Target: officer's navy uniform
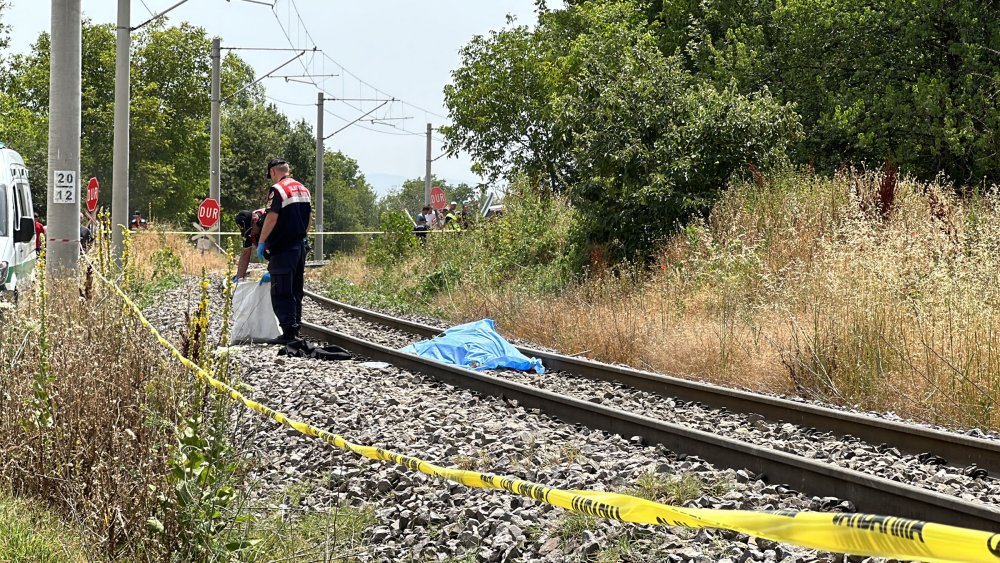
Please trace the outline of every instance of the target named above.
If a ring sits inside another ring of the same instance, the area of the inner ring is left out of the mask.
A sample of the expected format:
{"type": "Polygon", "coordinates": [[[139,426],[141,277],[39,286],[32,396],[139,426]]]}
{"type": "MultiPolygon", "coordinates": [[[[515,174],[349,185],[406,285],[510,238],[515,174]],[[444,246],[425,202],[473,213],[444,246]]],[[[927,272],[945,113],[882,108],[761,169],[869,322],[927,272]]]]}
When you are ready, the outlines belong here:
{"type": "Polygon", "coordinates": [[[304,295],[304,271],[306,256],[305,241],[311,213],[311,197],[307,187],[287,175],[271,187],[268,197],[267,213],[275,213],[278,219],[266,242],[270,257],[268,269],[270,273],[272,306],[284,335],[297,337],[301,322],[302,303],[304,295]]]}

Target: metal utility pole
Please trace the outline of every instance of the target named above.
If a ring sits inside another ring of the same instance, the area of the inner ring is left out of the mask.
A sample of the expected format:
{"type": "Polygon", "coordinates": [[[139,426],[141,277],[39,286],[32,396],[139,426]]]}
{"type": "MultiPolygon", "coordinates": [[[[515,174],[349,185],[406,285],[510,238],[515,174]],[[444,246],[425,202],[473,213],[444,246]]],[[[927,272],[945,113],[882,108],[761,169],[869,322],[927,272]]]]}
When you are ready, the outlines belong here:
{"type": "MultiPolygon", "coordinates": [[[[220,171],[220,136],[221,74],[221,63],[220,59],[221,43],[220,38],[214,38],[212,44],[211,58],[212,62],[210,132],[210,191],[209,196],[221,204],[220,171]]],[[[213,237],[216,244],[221,244],[221,236],[217,234],[213,237]]]]}
{"type": "Polygon", "coordinates": [[[111,212],[113,256],[119,261],[123,251],[124,231],[128,228],[129,184],[129,152],[130,134],[129,130],[130,110],[130,0],[118,0],[118,18],[116,36],[115,103],[114,118],[113,163],[112,186],[112,208],[111,212]]]}
{"type": "Polygon", "coordinates": [[[424,206],[430,205],[431,177],[432,155],[432,127],[430,123],[427,123],[426,130],[426,168],[425,175],[424,198],[424,206]]]}
{"type": "Polygon", "coordinates": [[[81,119],[82,41],[81,0],[51,0],[51,41],[48,162],[48,210],[47,273],[55,276],[76,274],[79,259],[80,195],[79,182],[81,119]]]}
{"type": "MultiPolygon", "coordinates": [[[[315,181],[316,203],[316,219],[314,223],[316,232],[320,233],[324,231],[324,159],[324,92],[317,92],[317,114],[316,137],[316,166],[315,181]]],[[[324,259],[324,244],[323,235],[317,233],[314,254],[319,261],[324,259]]]]}

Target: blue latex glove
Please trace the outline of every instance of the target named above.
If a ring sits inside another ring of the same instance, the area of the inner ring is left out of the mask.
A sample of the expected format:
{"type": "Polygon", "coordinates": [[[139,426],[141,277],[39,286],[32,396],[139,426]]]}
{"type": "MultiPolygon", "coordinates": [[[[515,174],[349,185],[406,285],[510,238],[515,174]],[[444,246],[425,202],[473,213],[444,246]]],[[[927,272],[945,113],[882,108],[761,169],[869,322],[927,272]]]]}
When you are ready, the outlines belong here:
{"type": "Polygon", "coordinates": [[[259,259],[264,260],[264,252],[265,244],[264,242],[260,242],[257,246],[257,255],[259,259]]]}
{"type": "Polygon", "coordinates": [[[271,280],[270,272],[266,272],[261,278],[260,280],[260,284],[269,283],[271,280]]]}
{"type": "Polygon", "coordinates": [[[237,276],[233,276],[232,281],[233,285],[238,284],[239,280],[239,277],[237,276]]]}

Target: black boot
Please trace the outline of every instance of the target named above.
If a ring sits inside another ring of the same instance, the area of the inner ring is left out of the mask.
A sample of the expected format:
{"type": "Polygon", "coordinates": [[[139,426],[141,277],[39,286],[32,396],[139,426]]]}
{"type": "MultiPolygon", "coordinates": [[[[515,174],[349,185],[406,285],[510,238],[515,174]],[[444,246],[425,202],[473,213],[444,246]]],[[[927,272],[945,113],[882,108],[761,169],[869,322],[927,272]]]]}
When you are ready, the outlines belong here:
{"type": "Polygon", "coordinates": [[[282,335],[277,338],[272,342],[275,344],[286,345],[299,340],[298,335],[298,330],[292,327],[282,327],[282,335]]]}

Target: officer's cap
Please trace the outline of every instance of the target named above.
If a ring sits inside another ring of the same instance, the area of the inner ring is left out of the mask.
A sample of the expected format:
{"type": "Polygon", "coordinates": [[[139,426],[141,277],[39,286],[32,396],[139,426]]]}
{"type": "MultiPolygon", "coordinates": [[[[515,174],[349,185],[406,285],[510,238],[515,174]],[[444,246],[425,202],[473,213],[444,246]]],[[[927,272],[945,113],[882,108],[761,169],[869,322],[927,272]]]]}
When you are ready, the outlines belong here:
{"type": "Polygon", "coordinates": [[[270,178],[270,170],[274,167],[283,164],[287,164],[287,162],[284,158],[276,157],[278,158],[273,158],[268,162],[267,171],[265,177],[270,178]]]}

